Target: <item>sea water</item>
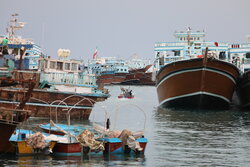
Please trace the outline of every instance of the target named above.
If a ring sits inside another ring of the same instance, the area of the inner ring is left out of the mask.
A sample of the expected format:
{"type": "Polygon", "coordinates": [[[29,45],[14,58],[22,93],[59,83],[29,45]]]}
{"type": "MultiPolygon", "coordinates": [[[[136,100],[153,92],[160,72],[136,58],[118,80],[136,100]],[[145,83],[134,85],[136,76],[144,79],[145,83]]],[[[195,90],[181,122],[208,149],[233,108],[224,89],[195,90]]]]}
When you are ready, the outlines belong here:
{"type": "MultiPolygon", "coordinates": [[[[69,157],[41,156],[12,156],[5,154],[0,154],[0,164],[6,166],[92,166],[90,167],[101,166],[148,166],[146,167],[159,166],[249,166],[250,162],[250,112],[243,112],[238,110],[214,111],[192,111],[186,110],[164,109],[158,108],[158,101],[155,86],[122,86],[131,89],[135,95],[135,99],[119,99],[118,96],[121,92],[120,90],[121,86],[107,86],[110,91],[111,97],[104,102],[100,102],[95,105],[88,121],[71,121],[71,124],[81,124],[90,128],[95,123],[105,125],[106,118],[109,118],[111,123],[111,129],[116,130],[120,130],[127,129],[132,131],[145,130],[145,137],[149,140],[144,155],[131,156],[127,155],[97,156],[69,157]]],[[[45,120],[37,118],[32,118],[28,121],[34,125],[40,123],[45,120]]]]}

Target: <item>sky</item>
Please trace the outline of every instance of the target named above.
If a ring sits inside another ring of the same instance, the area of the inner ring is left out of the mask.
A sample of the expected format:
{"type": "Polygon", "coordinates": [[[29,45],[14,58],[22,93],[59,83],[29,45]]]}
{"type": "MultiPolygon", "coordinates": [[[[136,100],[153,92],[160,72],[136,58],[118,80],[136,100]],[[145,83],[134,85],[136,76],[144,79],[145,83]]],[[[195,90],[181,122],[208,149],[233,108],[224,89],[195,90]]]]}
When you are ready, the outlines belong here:
{"type": "Polygon", "coordinates": [[[189,26],[194,31],[205,31],[207,41],[213,41],[233,43],[246,43],[246,36],[250,35],[250,12],[249,8],[250,4],[250,0],[69,0],[0,0],[0,34],[6,34],[5,29],[13,13],[19,13],[19,21],[29,23],[22,29],[16,33],[24,38],[32,38],[36,44],[40,45],[45,53],[53,58],[57,58],[57,50],[60,48],[71,50],[71,59],[82,59],[86,61],[92,58],[94,52],[97,46],[99,57],[116,57],[124,59],[132,58],[135,53],[144,59],[154,59],[154,46],[155,42],[174,42],[174,31],[185,31],[189,26]]]}

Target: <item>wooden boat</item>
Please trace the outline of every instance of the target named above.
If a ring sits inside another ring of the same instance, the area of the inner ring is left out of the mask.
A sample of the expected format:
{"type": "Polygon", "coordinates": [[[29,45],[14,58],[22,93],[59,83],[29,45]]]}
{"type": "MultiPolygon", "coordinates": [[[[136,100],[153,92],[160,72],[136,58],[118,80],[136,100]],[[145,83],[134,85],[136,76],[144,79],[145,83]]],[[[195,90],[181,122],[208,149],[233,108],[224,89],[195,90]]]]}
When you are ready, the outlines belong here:
{"type": "Polygon", "coordinates": [[[126,74],[124,73],[116,73],[106,74],[102,73],[101,75],[97,77],[97,84],[103,85],[118,84],[122,82],[126,79],[126,74]]]}
{"type": "MultiPolygon", "coordinates": [[[[29,144],[29,137],[30,137],[35,134],[35,133],[29,130],[22,129],[18,129],[11,137],[9,141],[10,141],[15,150],[15,153],[18,155],[38,155],[36,154],[43,155],[47,155],[52,153],[52,149],[53,149],[56,143],[56,141],[50,141],[52,140],[46,141],[46,146],[45,144],[43,148],[35,148],[30,145],[29,144]]],[[[43,134],[41,133],[40,133],[41,135],[43,134]]],[[[46,140],[46,138],[43,139],[46,140]]],[[[45,136],[44,134],[43,136],[45,136]]]]}
{"type": "Polygon", "coordinates": [[[35,84],[32,80],[14,80],[20,84],[29,86],[22,96],[20,96],[21,100],[13,109],[9,106],[4,107],[0,107],[0,142],[0,152],[12,152],[12,146],[10,142],[9,143],[9,139],[15,130],[17,126],[18,125],[27,120],[31,115],[31,111],[29,110],[24,110],[26,104],[30,97],[35,84]]]}
{"type": "MultiPolygon", "coordinates": [[[[72,118],[84,119],[88,119],[93,106],[96,102],[103,101],[109,97],[108,91],[104,89],[100,89],[96,84],[96,76],[85,74],[80,70],[81,62],[76,60],[72,60],[66,59],[69,54],[67,56],[62,49],[58,50],[59,59],[53,59],[44,55],[39,47],[31,40],[18,37],[15,36],[15,30],[24,27],[17,24],[17,15],[13,15],[7,36],[9,37],[9,42],[7,46],[0,45],[0,107],[4,107],[14,109],[22,100],[23,95],[27,90],[22,89],[18,86],[15,86],[17,80],[21,81],[25,79],[32,79],[36,81],[32,94],[32,98],[28,100],[24,109],[28,109],[32,111],[32,117],[50,117],[50,109],[53,108],[58,110],[58,117],[65,119],[65,103],[73,108],[71,114],[72,118]],[[87,98],[92,100],[80,102],[76,105],[74,104],[83,98],[87,98]],[[62,103],[55,103],[57,99],[61,99],[62,103]]],[[[4,36],[0,36],[1,41],[4,36]]]]}
{"type": "Polygon", "coordinates": [[[160,106],[167,107],[181,108],[204,109],[228,109],[230,105],[235,87],[238,81],[239,71],[237,67],[230,63],[213,58],[208,58],[197,58],[186,60],[178,61],[168,64],[161,68],[156,77],[156,81],[158,97],[160,106]]]}
{"type": "Polygon", "coordinates": [[[152,67],[152,63],[151,65],[148,65],[143,68],[135,69],[131,69],[127,75],[126,73],[126,77],[124,81],[119,84],[123,85],[155,85],[155,81],[152,80],[152,72],[148,72],[148,70],[152,67]]]}
{"type": "Polygon", "coordinates": [[[137,153],[144,154],[148,140],[146,138],[142,137],[142,138],[135,139],[139,144],[142,149],[143,150],[133,152],[131,148],[129,148],[126,144],[125,146],[120,138],[104,138],[103,140],[105,144],[104,146],[105,146],[104,154],[127,154],[134,153],[139,154],[137,153]]]}
{"type": "MultiPolygon", "coordinates": [[[[102,151],[104,155],[111,154],[144,154],[148,140],[144,136],[144,130],[139,131],[135,132],[133,132],[127,129],[125,129],[121,131],[115,130],[111,130],[110,126],[110,122],[109,117],[106,122],[106,127],[101,126],[97,124],[94,125],[94,130],[99,133],[99,137],[95,137],[98,141],[103,143],[104,149],[100,151],[99,146],[97,150],[94,146],[95,149],[88,148],[88,141],[85,136],[89,136],[84,134],[82,138],[80,134],[78,137],[78,139],[84,147],[85,148],[83,153],[86,154],[98,155],[102,151]]],[[[136,106],[139,110],[143,112],[146,120],[146,116],[143,110],[136,106]]],[[[145,121],[144,123],[144,128],[145,130],[145,121]]]]}
{"type": "Polygon", "coordinates": [[[80,134],[80,132],[82,132],[85,128],[83,126],[79,126],[63,124],[57,123],[56,125],[53,123],[49,123],[45,124],[40,124],[39,127],[41,129],[46,133],[51,134],[59,135],[63,136],[68,133],[66,132],[69,131],[70,131],[71,134],[76,135],[80,134]]]}
{"type": "Polygon", "coordinates": [[[231,53],[229,55],[229,44],[222,42],[211,42],[204,39],[205,35],[205,31],[191,31],[190,26],[187,31],[188,32],[180,31],[175,33],[176,42],[159,42],[155,44],[156,61],[156,65],[159,70],[156,75],[156,83],[158,98],[160,106],[164,107],[199,109],[228,109],[231,105],[233,93],[236,87],[240,74],[240,72],[237,65],[233,64],[234,58],[231,53]]]}
{"type": "Polygon", "coordinates": [[[63,143],[57,142],[54,148],[53,149],[53,155],[60,156],[81,156],[82,150],[81,144],[79,142],[63,143]]]}
{"type": "Polygon", "coordinates": [[[15,150],[12,150],[12,144],[8,141],[15,130],[18,124],[22,123],[23,122],[28,119],[31,114],[31,111],[20,109],[9,109],[1,107],[0,110],[0,135],[0,151],[1,153],[5,152],[11,152],[15,150]]]}

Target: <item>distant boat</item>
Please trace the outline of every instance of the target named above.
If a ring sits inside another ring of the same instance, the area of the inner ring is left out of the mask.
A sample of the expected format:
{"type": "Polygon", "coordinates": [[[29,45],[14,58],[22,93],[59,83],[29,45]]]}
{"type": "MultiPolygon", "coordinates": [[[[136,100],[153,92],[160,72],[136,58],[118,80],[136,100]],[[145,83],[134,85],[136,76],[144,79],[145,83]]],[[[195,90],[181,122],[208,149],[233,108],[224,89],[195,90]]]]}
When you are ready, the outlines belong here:
{"type": "Polygon", "coordinates": [[[125,80],[119,84],[123,85],[155,85],[155,81],[152,80],[152,71],[149,71],[149,70],[152,66],[152,64],[151,64],[149,65],[148,65],[143,68],[133,69],[129,70],[129,72],[126,76],[125,80]]]}
{"type": "Polygon", "coordinates": [[[229,108],[231,103],[233,93],[236,87],[240,73],[239,69],[234,65],[232,63],[226,62],[224,58],[229,58],[226,56],[222,56],[224,53],[222,49],[219,56],[211,51],[208,55],[208,48],[212,49],[216,51],[223,48],[224,46],[217,48],[218,43],[213,43],[205,44],[210,47],[203,48],[204,43],[202,39],[204,36],[204,32],[192,32],[188,31],[187,33],[183,32],[176,32],[176,37],[179,41],[176,43],[157,44],[155,49],[157,54],[159,70],[156,77],[156,83],[159,105],[165,108],[171,107],[176,108],[206,109],[218,109],[220,110],[229,108]],[[165,50],[172,50],[175,55],[165,55],[165,50]],[[223,58],[223,60],[219,60],[219,57],[223,58]],[[161,46],[165,46],[164,50],[161,46]]]}
{"type": "Polygon", "coordinates": [[[97,58],[90,61],[88,65],[88,72],[97,76],[97,84],[101,85],[118,84],[124,81],[127,73],[128,73],[129,70],[127,65],[126,65],[124,60],[119,59],[115,57],[100,57],[102,58],[97,58]]]}
{"type": "Polygon", "coordinates": [[[118,94],[118,98],[122,98],[133,99],[134,98],[134,94],[133,94],[131,89],[127,88],[129,89],[125,88],[121,88],[122,93],[119,95],[118,94]]]}
{"type": "Polygon", "coordinates": [[[88,65],[88,71],[93,74],[97,75],[97,83],[101,85],[117,84],[118,85],[154,85],[155,81],[152,81],[152,71],[148,70],[151,68],[152,64],[151,63],[150,65],[148,60],[137,59],[126,60],[122,60],[115,57],[104,57],[100,58],[97,58],[93,60],[90,61],[88,65]]]}

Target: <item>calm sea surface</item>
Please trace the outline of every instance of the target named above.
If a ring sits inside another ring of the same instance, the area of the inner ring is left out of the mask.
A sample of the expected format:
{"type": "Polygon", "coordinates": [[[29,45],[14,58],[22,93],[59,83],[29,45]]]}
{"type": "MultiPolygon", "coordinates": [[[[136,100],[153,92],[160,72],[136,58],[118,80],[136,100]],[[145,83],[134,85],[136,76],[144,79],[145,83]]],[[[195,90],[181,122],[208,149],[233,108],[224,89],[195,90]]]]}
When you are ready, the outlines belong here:
{"type": "MultiPolygon", "coordinates": [[[[250,112],[243,112],[234,110],[224,111],[191,111],[163,109],[157,108],[158,103],[156,91],[156,87],[146,86],[129,86],[135,94],[135,99],[127,100],[122,100],[117,98],[120,92],[120,86],[107,86],[112,96],[104,102],[98,103],[95,106],[89,120],[81,122],[72,120],[71,124],[82,124],[90,128],[94,121],[100,124],[104,124],[105,119],[109,117],[111,121],[111,129],[122,130],[126,128],[133,131],[141,130],[145,130],[145,137],[149,140],[146,150],[145,155],[137,156],[105,156],[67,157],[39,156],[11,156],[3,154],[0,155],[0,164],[6,166],[87,166],[91,167],[98,166],[146,166],[150,167],[155,166],[250,166],[250,112]]],[[[37,124],[47,120],[31,118],[28,122],[34,126],[37,124]]]]}

